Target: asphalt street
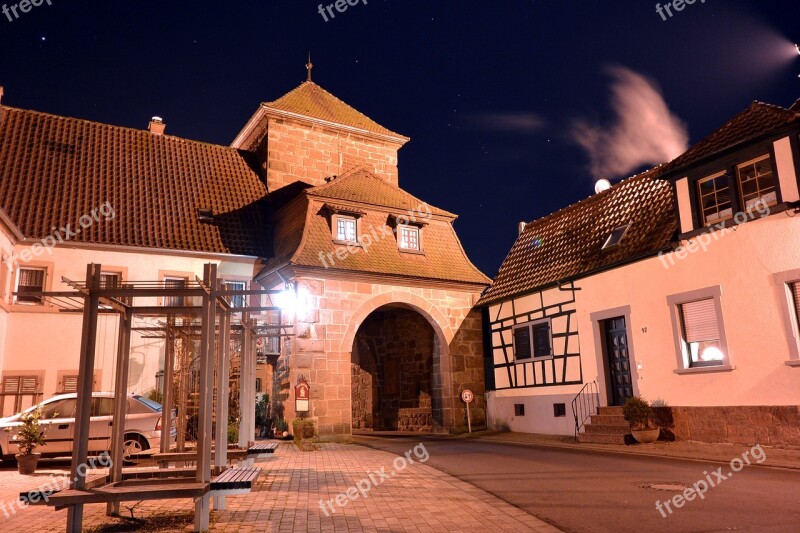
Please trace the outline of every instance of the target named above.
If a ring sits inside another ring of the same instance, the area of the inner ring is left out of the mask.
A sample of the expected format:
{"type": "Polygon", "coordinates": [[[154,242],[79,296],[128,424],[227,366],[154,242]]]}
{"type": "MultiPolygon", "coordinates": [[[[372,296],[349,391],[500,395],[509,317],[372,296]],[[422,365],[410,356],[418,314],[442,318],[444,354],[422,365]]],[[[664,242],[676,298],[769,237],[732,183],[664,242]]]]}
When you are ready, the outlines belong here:
{"type": "Polygon", "coordinates": [[[356,443],[401,455],[422,441],[431,455],[426,464],[476,486],[567,532],[710,532],[715,531],[800,532],[800,471],[748,466],[732,474],[730,464],[555,448],[524,444],[501,443],[471,439],[443,439],[409,436],[383,437],[356,435],[356,443]],[[708,476],[717,485],[705,492],[703,500],[697,497],[663,514],[656,509],[656,502],[669,500],[708,476]],[[721,480],[713,471],[717,471],[727,479],[721,480]]]}

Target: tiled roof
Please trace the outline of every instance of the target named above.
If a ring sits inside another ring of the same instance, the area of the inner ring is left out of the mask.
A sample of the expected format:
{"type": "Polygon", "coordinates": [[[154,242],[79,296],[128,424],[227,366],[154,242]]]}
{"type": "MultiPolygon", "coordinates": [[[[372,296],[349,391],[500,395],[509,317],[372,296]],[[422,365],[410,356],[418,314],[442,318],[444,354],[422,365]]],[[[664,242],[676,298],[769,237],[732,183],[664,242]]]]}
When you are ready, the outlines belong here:
{"type": "Polygon", "coordinates": [[[350,106],[313,82],[307,81],[277,100],[263,104],[266,108],[279,110],[302,115],[352,127],[374,133],[405,139],[407,138],[384,127],[350,106]]]}
{"type": "Polygon", "coordinates": [[[755,101],[747,109],[738,114],[721,127],[690,148],[663,168],[665,173],[692,165],[732,147],[742,144],[768,134],[790,124],[800,122],[800,110],[796,109],[797,104],[791,109],[787,109],[774,105],[755,101]]]}
{"type": "Polygon", "coordinates": [[[262,207],[266,189],[249,154],[230,148],[132,129],[2,106],[0,110],[0,207],[28,238],[41,239],[51,234],[53,227],[77,226],[81,216],[108,202],[114,208],[114,219],[94,223],[70,239],[77,242],[218,253],[229,253],[267,257],[270,253],[264,238],[265,217],[262,207]],[[215,224],[203,223],[198,220],[198,209],[211,209],[215,216],[215,224]]]}
{"type": "MultiPolygon", "coordinates": [[[[396,235],[390,231],[382,233],[381,228],[387,226],[392,227],[391,214],[382,209],[397,210],[397,214],[407,213],[411,209],[418,209],[422,202],[399,188],[391,186],[364,170],[358,170],[340,177],[328,184],[303,191],[310,201],[297,200],[296,206],[308,206],[302,211],[289,206],[282,214],[282,219],[276,222],[276,231],[284,236],[283,241],[297,243],[296,249],[268,262],[260,275],[266,274],[284,265],[294,265],[315,268],[325,268],[319,255],[333,254],[334,265],[327,261],[331,269],[393,275],[483,285],[488,285],[491,281],[471,263],[462,247],[450,220],[425,218],[422,239],[424,254],[405,253],[398,249],[396,235]],[[359,231],[373,241],[363,250],[340,261],[334,253],[342,246],[333,243],[328,210],[321,208],[327,197],[356,203],[366,214],[360,218],[359,231]],[[288,226],[292,231],[281,231],[280,224],[288,226]],[[394,191],[385,190],[384,186],[394,191]]],[[[455,217],[446,211],[431,208],[432,213],[455,217]]],[[[417,210],[418,220],[423,219],[417,210]]]]}
{"type": "Polygon", "coordinates": [[[526,225],[502,265],[495,280],[483,296],[479,305],[492,303],[513,296],[526,293],[600,269],[624,263],[639,257],[655,253],[668,247],[677,228],[671,183],[657,178],[661,169],[657,168],[620,182],[610,189],[526,225]],[[617,246],[601,249],[613,231],[628,224],[629,228],[617,246]]]}
{"type": "Polygon", "coordinates": [[[420,212],[429,209],[435,215],[456,218],[455,214],[432,206],[396,186],[391,185],[362,167],[357,167],[323,185],[315,187],[306,191],[309,195],[325,198],[393,208],[404,213],[412,211],[420,212]]]}

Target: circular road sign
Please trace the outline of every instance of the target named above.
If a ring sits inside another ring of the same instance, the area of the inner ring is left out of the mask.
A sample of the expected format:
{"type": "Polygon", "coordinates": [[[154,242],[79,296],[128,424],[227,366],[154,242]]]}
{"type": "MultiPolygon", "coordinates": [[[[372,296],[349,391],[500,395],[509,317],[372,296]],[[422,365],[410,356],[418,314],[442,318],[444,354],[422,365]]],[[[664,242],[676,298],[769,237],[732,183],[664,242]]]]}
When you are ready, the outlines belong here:
{"type": "Polygon", "coordinates": [[[461,394],[461,398],[463,402],[467,403],[471,403],[472,402],[474,398],[474,393],[470,390],[468,389],[464,389],[461,394]]]}

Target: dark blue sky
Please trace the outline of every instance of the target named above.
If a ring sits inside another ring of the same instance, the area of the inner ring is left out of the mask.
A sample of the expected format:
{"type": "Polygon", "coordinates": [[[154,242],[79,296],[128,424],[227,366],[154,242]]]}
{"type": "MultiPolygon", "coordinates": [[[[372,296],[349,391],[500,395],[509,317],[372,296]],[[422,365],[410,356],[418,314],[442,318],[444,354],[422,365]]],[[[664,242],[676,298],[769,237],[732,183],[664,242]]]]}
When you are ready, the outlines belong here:
{"type": "Polygon", "coordinates": [[[351,7],[326,23],[317,10],[318,1],[292,0],[161,2],[143,1],[85,2],[52,0],[11,22],[0,14],[0,85],[5,86],[4,104],[143,129],[152,115],[163,116],[171,134],[227,145],[262,101],[275,99],[304,81],[306,52],[313,52],[314,81],[387,127],[413,139],[400,153],[400,185],[428,202],[461,215],[456,225],[467,252],[480,269],[493,276],[514,240],[519,220],[533,220],[592,194],[594,179],[588,155],[570,136],[576,119],[611,127],[617,118],[610,97],[610,67],[624,67],[656,83],[670,111],[685,124],[692,144],[756,99],[787,106],[800,96],[800,56],[792,55],[790,43],[799,40],[797,0],[781,0],[747,3],[719,0],[697,1],[665,21],[656,13],[654,1],[609,1],[506,0],[502,2],[369,0],[351,7]]]}

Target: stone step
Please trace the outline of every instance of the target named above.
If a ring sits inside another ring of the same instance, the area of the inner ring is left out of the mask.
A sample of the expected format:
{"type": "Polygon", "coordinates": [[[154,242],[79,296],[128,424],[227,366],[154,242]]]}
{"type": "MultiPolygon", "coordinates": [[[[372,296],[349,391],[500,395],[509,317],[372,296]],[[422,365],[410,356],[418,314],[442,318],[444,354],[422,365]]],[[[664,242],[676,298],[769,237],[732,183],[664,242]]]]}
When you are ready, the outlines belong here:
{"type": "Polygon", "coordinates": [[[627,424],[623,426],[619,425],[605,425],[592,423],[584,425],[585,433],[590,434],[627,435],[631,430],[627,424]]]}
{"type": "Polygon", "coordinates": [[[593,415],[591,418],[591,423],[594,424],[606,425],[621,426],[625,426],[626,428],[630,425],[628,423],[622,415],[593,415]]]}
{"type": "Polygon", "coordinates": [[[604,407],[598,407],[598,415],[623,416],[623,407],[619,406],[608,406],[604,407]]]}
{"type": "Polygon", "coordinates": [[[578,441],[582,443],[607,444],[620,444],[622,445],[626,444],[625,435],[624,435],[593,433],[580,433],[578,436],[578,441]]]}

